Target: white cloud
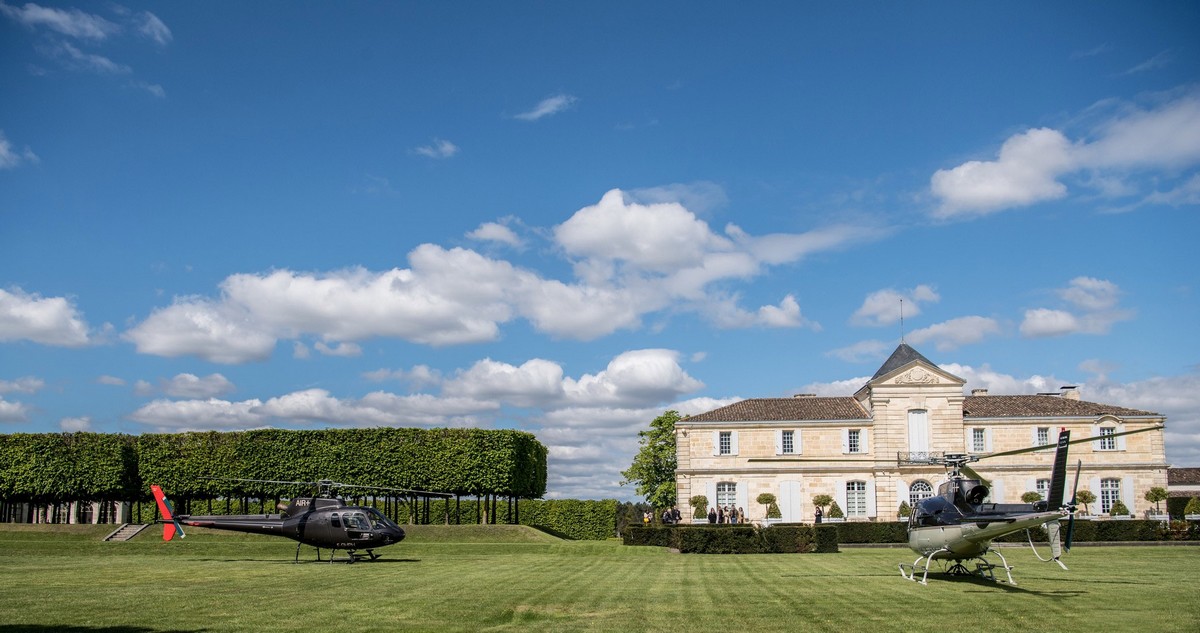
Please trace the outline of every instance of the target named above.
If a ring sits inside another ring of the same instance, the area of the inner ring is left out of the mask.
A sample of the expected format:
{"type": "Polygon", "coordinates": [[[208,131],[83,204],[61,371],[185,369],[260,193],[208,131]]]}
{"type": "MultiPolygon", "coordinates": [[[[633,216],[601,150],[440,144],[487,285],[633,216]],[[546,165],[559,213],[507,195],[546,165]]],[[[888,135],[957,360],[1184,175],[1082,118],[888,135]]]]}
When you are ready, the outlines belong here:
{"type": "Polygon", "coordinates": [[[882,361],[884,356],[891,348],[889,344],[882,341],[872,339],[857,342],[849,346],[832,350],[826,353],[826,356],[837,358],[846,362],[857,363],[872,361],[882,361]]]}
{"type": "Polygon", "coordinates": [[[393,380],[409,384],[414,389],[440,386],[443,380],[441,372],[426,365],[416,365],[409,370],[399,369],[394,370],[383,368],[361,374],[364,378],[372,382],[382,382],[393,380]]]}
{"type": "Polygon", "coordinates": [[[319,341],[313,344],[315,349],[324,355],[344,357],[354,357],[362,355],[362,350],[360,346],[354,343],[344,342],[338,342],[331,346],[323,342],[319,341]]]}
{"type": "Polygon", "coordinates": [[[13,393],[18,393],[33,394],[41,390],[45,385],[44,380],[31,376],[25,376],[12,381],[0,380],[0,394],[13,393]]]}
{"type": "Polygon", "coordinates": [[[516,248],[522,248],[524,244],[514,231],[503,224],[492,222],[485,222],[473,231],[466,234],[466,237],[478,241],[503,243],[516,248]]]}
{"type": "Polygon", "coordinates": [[[27,146],[21,151],[16,150],[7,138],[2,130],[0,130],[0,170],[16,168],[23,163],[36,163],[40,161],[37,155],[32,152],[27,146]]]}
{"type": "Polygon", "coordinates": [[[1123,72],[1122,75],[1129,75],[1153,70],[1167,66],[1173,61],[1173,56],[1170,50],[1160,52],[1151,58],[1136,65],[1123,72]]]}
{"type": "Polygon", "coordinates": [[[962,214],[985,214],[1011,207],[1024,206],[1037,202],[1064,197],[1067,193],[1067,187],[1056,180],[1074,167],[1071,155],[1071,144],[1062,133],[1051,129],[1041,128],[1027,131],[1012,137],[1003,143],[996,161],[970,161],[949,170],[938,170],[931,178],[931,192],[943,202],[934,213],[935,217],[950,217],[962,214]]]}
{"type": "Polygon", "coordinates": [[[60,419],[59,426],[62,431],[67,433],[88,431],[91,430],[91,418],[88,416],[82,416],[78,417],[68,417],[60,419]]]}
{"type": "Polygon", "coordinates": [[[526,112],[515,115],[515,118],[527,121],[535,121],[545,117],[553,115],[568,109],[574,105],[578,100],[576,97],[565,94],[559,94],[547,98],[538,103],[534,108],[526,112]]]}
{"type": "Polygon", "coordinates": [[[166,395],[176,398],[201,399],[222,396],[232,392],[236,389],[232,382],[219,373],[214,373],[202,378],[190,373],[182,373],[169,380],[163,382],[162,389],[166,395]]]}
{"type": "Polygon", "coordinates": [[[302,342],[296,341],[293,346],[293,358],[300,359],[306,359],[310,357],[311,353],[310,349],[302,342]]]}
{"type": "Polygon", "coordinates": [[[214,398],[204,400],[156,400],[144,405],[132,413],[129,418],[134,421],[152,427],[155,431],[168,432],[202,430],[243,430],[261,427],[264,423],[264,416],[252,411],[263,404],[257,400],[249,400],[235,403],[214,398]]]}
{"type": "Polygon", "coordinates": [[[627,193],[630,201],[645,205],[676,203],[694,213],[705,214],[727,205],[729,200],[722,187],[706,180],[689,183],[676,183],[654,187],[632,189],[627,193]]]}
{"type": "Polygon", "coordinates": [[[79,347],[89,344],[89,328],[79,311],[68,299],[61,297],[44,298],[36,294],[28,294],[15,287],[11,292],[0,289],[0,342],[27,340],[47,345],[71,347],[79,347]]]}
{"type": "Polygon", "coordinates": [[[933,342],[937,350],[942,351],[952,350],[964,345],[979,343],[988,336],[999,334],[1001,330],[999,323],[994,319],[978,316],[967,316],[953,319],[911,332],[905,338],[918,345],[928,342],[933,342]]]}
{"type": "MultiPolygon", "coordinates": [[[[1071,142],[1061,131],[1045,128],[1028,130],[1010,137],[1002,146],[995,161],[970,161],[951,169],[937,171],[931,178],[931,189],[941,205],[933,211],[933,216],[944,218],[985,214],[1067,196],[1068,188],[1059,178],[1086,171],[1091,177],[1084,182],[1107,183],[1133,176],[1139,170],[1164,170],[1155,175],[1158,179],[1189,178],[1194,175],[1179,172],[1200,162],[1200,90],[1191,89],[1145,109],[1126,105],[1097,125],[1081,141],[1071,142]]],[[[1105,187],[1100,190],[1111,194],[1112,189],[1105,187]]]]}
{"type": "Polygon", "coordinates": [[[194,355],[216,363],[239,363],[267,359],[275,347],[276,338],[246,312],[227,302],[219,303],[195,297],[177,298],[170,307],[157,309],[145,320],[122,335],[124,339],[135,344],[139,353],[170,357],[194,355]]]}
{"type": "Polygon", "coordinates": [[[19,402],[11,402],[0,396],[0,422],[24,422],[28,420],[28,416],[31,409],[29,405],[19,402]]]}
{"type": "Polygon", "coordinates": [[[431,144],[414,148],[413,152],[420,155],[436,159],[444,159],[452,157],[460,151],[460,148],[453,143],[447,140],[435,138],[431,144]]]}
{"type": "Polygon", "coordinates": [[[116,62],[102,55],[84,52],[67,42],[59,42],[56,46],[46,50],[50,55],[65,60],[66,67],[76,70],[92,72],[103,74],[129,74],[133,72],[130,66],[116,62]]]}
{"type": "Polygon", "coordinates": [[[900,291],[890,288],[876,291],[868,295],[861,306],[852,316],[850,321],[852,325],[879,327],[889,325],[901,320],[901,301],[903,301],[903,316],[911,318],[921,314],[920,303],[937,303],[941,298],[931,286],[923,284],[907,291],[900,291]]]}
{"type": "Polygon", "coordinates": [[[1076,312],[1061,309],[1039,308],[1026,310],[1020,329],[1022,336],[1033,338],[1074,334],[1106,334],[1116,322],[1132,319],[1134,312],[1118,306],[1121,291],[1118,286],[1110,281],[1081,276],[1071,280],[1068,287],[1057,291],[1057,295],[1071,306],[1076,312]]]}
{"type": "Polygon", "coordinates": [[[169,28],[154,14],[147,11],[138,15],[136,19],[138,23],[138,29],[141,34],[146,37],[153,40],[161,46],[165,46],[172,41],[173,36],[169,28]]]}
{"type": "Polygon", "coordinates": [[[30,28],[43,27],[67,36],[95,41],[101,41],[120,31],[120,26],[94,14],[86,13],[77,9],[64,10],[44,7],[33,3],[27,3],[21,8],[0,3],[0,13],[30,28]]]}
{"type": "MultiPolygon", "coordinates": [[[[176,297],[174,305],[158,309],[123,335],[144,353],[168,356],[194,354],[215,362],[238,363],[267,358],[278,340],[308,336],[348,344],[372,337],[391,337],[434,346],[484,342],[498,338],[501,325],[519,317],[528,320],[536,330],[560,338],[588,340],[640,325],[643,315],[665,310],[701,313],[728,327],[820,327],[803,317],[794,295],[751,312],[736,305],[736,295],[710,289],[716,281],[745,281],[763,273],[767,266],[794,262],[806,255],[864,239],[872,229],[821,228],[807,233],[753,237],[730,225],[727,229],[733,239],[713,233],[705,222],[677,203],[642,204],[627,202],[621,190],[612,190],[596,205],[583,208],[552,232],[562,253],[571,258],[577,281],[560,281],[468,249],[421,244],[408,254],[409,268],[375,272],[359,268],[323,273],[302,273],[283,269],[261,274],[234,274],[222,281],[220,298],[176,297]]],[[[510,239],[497,226],[484,225],[471,236],[510,239]]]]}
{"type": "Polygon", "coordinates": [[[114,386],[124,386],[127,384],[125,380],[118,377],[107,375],[101,375],[95,380],[99,384],[114,386]]]}

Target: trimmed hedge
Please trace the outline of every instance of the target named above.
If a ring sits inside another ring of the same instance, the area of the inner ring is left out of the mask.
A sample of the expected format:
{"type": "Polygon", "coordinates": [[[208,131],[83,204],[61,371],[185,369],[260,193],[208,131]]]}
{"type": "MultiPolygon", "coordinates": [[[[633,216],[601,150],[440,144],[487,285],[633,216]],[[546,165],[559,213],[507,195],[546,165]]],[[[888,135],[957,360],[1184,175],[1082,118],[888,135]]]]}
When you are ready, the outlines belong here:
{"type": "Polygon", "coordinates": [[[908,543],[907,522],[844,522],[844,523],[827,524],[837,529],[839,542],[849,544],[872,543],[908,543]]]}
{"type": "Polygon", "coordinates": [[[761,528],[750,525],[718,525],[710,525],[662,527],[629,526],[622,535],[624,545],[671,547],[683,553],[718,554],[790,553],[838,553],[838,531],[833,525],[782,524],[761,528]]]}

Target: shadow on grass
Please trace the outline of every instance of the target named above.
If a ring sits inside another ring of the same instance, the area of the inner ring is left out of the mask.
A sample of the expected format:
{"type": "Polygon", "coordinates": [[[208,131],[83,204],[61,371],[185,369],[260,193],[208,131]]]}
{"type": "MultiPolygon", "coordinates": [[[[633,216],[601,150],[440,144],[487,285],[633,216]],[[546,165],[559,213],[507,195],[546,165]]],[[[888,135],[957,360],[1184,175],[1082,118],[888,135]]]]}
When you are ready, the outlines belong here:
{"type": "MultiPolygon", "coordinates": [[[[349,564],[348,559],[340,558],[330,561],[327,557],[321,560],[307,559],[298,561],[278,559],[244,558],[193,558],[192,560],[204,562],[251,563],[278,565],[333,564],[349,564]]],[[[419,563],[421,559],[380,558],[375,560],[358,560],[353,564],[360,564],[373,565],[389,563],[419,563]]],[[[5,633],[1,628],[0,633],[5,633]]]]}
{"type": "Polygon", "coordinates": [[[0,633],[138,633],[203,633],[209,629],[160,629],[132,626],[106,626],[97,627],[53,625],[12,625],[0,624],[0,633]]]}

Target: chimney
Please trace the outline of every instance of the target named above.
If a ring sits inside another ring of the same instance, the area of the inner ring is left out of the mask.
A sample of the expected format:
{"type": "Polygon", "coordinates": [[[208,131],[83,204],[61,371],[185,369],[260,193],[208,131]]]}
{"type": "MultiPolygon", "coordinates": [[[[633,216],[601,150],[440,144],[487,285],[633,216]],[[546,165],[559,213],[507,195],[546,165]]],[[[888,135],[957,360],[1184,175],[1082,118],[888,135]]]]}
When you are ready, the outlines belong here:
{"type": "Polygon", "coordinates": [[[1063,399],[1079,400],[1080,396],[1077,385],[1065,385],[1060,387],[1060,394],[1063,399]]]}
{"type": "Polygon", "coordinates": [[[984,396],[988,395],[988,388],[976,388],[971,390],[971,396],[984,396]]]}
{"type": "Polygon", "coordinates": [[[816,394],[808,393],[802,393],[800,394],[794,394],[793,398],[812,398],[816,397],[816,394]]]}

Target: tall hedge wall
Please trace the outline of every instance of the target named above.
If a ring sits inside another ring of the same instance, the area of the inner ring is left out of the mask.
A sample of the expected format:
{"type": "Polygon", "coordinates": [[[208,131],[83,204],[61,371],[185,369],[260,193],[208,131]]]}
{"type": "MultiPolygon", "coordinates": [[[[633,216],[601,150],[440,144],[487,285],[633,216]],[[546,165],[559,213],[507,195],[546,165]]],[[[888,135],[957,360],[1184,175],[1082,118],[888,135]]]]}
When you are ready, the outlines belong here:
{"type": "Polygon", "coordinates": [[[137,459],[134,437],[128,435],[79,433],[22,434],[0,435],[0,499],[51,503],[79,499],[106,500],[132,499],[138,496],[137,459]]]}
{"type": "Polygon", "coordinates": [[[0,435],[0,498],[15,500],[55,501],[147,498],[149,483],[161,484],[173,497],[200,499],[251,493],[266,496],[291,496],[299,492],[292,486],[258,484],[247,486],[208,478],[240,478],[296,481],[326,479],[350,483],[473,495],[486,494],[535,499],[545,494],[547,450],[532,434],[513,430],[376,428],[302,431],[270,430],[222,433],[202,432],[134,436],[90,433],[0,435]]]}

